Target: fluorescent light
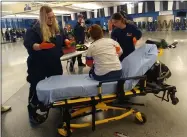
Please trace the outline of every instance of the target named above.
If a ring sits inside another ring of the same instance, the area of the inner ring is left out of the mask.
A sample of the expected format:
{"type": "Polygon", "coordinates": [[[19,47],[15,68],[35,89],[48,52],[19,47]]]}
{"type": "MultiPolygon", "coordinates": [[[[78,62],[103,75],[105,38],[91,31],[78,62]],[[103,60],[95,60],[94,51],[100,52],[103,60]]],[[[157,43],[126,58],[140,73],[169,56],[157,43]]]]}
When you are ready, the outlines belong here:
{"type": "MultiPolygon", "coordinates": [[[[125,4],[123,5],[128,4],[132,2],[130,2],[119,2],[119,4],[125,4]]],[[[143,4],[143,3],[142,2],[142,4],[143,4]]]]}
{"type": "Polygon", "coordinates": [[[18,14],[16,15],[8,15],[1,18],[23,18],[30,19],[28,18],[36,19],[39,17],[36,15],[26,15],[22,14],[18,14]]]}
{"type": "Polygon", "coordinates": [[[54,10],[52,11],[56,14],[69,14],[73,13],[73,12],[66,10],[54,10]]]}
{"type": "Polygon", "coordinates": [[[69,14],[63,14],[63,16],[72,16],[69,14]]]}
{"type": "MultiPolygon", "coordinates": [[[[54,10],[56,9],[53,10],[54,14],[69,14],[73,13],[73,12],[66,10],[54,10]]],[[[39,11],[34,11],[30,13],[36,14],[39,14],[39,11]]]]}
{"type": "Polygon", "coordinates": [[[2,4],[6,5],[15,4],[19,2],[2,2],[2,4]]]}
{"type": "Polygon", "coordinates": [[[12,11],[1,11],[4,13],[12,13],[12,11]]]}
{"type": "Polygon", "coordinates": [[[86,9],[99,9],[103,7],[93,3],[82,3],[80,4],[72,4],[73,7],[76,7],[86,9]]]}
{"type": "Polygon", "coordinates": [[[69,6],[65,6],[65,7],[77,10],[81,11],[85,11],[85,9],[82,9],[77,7],[69,6]]]}

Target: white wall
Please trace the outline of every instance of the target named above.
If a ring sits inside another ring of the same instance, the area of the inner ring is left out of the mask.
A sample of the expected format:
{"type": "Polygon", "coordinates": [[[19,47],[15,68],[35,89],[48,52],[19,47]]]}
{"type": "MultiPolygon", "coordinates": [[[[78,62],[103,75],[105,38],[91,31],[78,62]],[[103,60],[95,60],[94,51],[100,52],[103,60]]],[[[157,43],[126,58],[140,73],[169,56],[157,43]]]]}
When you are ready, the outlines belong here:
{"type": "Polygon", "coordinates": [[[160,1],[156,1],[154,2],[155,4],[155,11],[160,11],[160,1]]]}
{"type": "Polygon", "coordinates": [[[172,10],[173,5],[173,1],[168,1],[168,10],[172,10]]]}
{"type": "Polygon", "coordinates": [[[148,17],[140,17],[138,18],[134,18],[133,21],[136,22],[144,22],[142,21],[147,22],[148,21],[148,17]]]}
{"type": "Polygon", "coordinates": [[[138,13],[142,13],[143,9],[143,2],[139,2],[138,5],[138,13]]]}

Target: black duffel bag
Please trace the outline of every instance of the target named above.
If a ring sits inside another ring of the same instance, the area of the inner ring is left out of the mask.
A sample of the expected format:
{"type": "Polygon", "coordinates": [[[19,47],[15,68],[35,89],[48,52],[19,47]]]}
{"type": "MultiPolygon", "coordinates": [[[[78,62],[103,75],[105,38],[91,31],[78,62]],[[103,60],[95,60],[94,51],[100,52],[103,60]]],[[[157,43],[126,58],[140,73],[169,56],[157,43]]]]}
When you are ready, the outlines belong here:
{"type": "Polygon", "coordinates": [[[161,62],[159,61],[160,62],[155,62],[155,64],[151,67],[152,68],[148,70],[146,74],[147,78],[147,81],[150,82],[154,82],[160,84],[158,83],[163,83],[164,81],[170,77],[171,77],[171,72],[167,66],[161,62]]]}

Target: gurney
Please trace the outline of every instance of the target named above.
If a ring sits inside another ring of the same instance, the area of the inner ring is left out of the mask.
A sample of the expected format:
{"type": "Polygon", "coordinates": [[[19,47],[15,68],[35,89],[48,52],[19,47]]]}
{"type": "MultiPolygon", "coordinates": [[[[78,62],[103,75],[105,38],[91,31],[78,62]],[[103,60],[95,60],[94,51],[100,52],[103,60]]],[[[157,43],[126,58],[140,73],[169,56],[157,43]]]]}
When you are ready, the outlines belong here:
{"type": "MultiPolygon", "coordinates": [[[[45,119],[40,123],[42,123],[47,119],[50,108],[61,108],[62,116],[62,122],[58,128],[58,133],[63,136],[71,136],[73,129],[77,128],[81,128],[91,126],[94,132],[96,125],[124,118],[130,115],[134,115],[137,122],[142,124],[146,122],[146,115],[128,106],[133,104],[127,101],[129,97],[144,96],[149,93],[155,94],[158,97],[156,94],[163,92],[162,100],[169,101],[169,97],[171,99],[173,104],[176,105],[179,101],[175,94],[177,91],[175,86],[171,86],[166,84],[162,82],[155,82],[151,80],[147,79],[147,73],[153,66],[157,59],[158,54],[158,50],[155,44],[146,44],[136,50],[123,60],[122,65],[123,71],[122,78],[105,81],[96,81],[90,78],[88,74],[78,75],[63,75],[53,76],[48,78],[41,81],[37,84],[37,95],[40,102],[42,102],[47,110],[47,114],[45,115],[45,119]],[[114,117],[101,120],[95,120],[95,116],[96,112],[101,111],[106,111],[110,109],[117,110],[125,110],[125,113],[119,116],[114,117]],[[88,115],[92,115],[92,121],[89,123],[75,124],[71,124],[71,120],[77,118],[82,117],[88,115]],[[165,100],[165,95],[168,97],[165,100]]],[[[134,104],[136,105],[142,105],[140,104],[134,104]]]]}

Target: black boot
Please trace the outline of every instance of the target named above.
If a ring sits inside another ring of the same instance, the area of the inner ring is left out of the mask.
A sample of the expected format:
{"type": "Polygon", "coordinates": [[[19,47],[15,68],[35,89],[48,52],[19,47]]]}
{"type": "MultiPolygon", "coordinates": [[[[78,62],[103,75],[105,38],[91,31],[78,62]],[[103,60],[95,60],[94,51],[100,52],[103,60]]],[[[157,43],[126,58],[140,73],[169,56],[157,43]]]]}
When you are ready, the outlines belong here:
{"type": "Polygon", "coordinates": [[[74,64],[71,62],[70,64],[69,71],[72,72],[73,72],[74,68],[74,64]]]}
{"type": "Polygon", "coordinates": [[[82,56],[83,55],[79,55],[78,57],[77,55],[78,66],[81,67],[85,67],[87,66],[83,63],[82,62],[82,58],[81,60],[82,56]]]}
{"type": "Polygon", "coordinates": [[[38,114],[37,111],[38,109],[39,111],[38,106],[36,106],[31,103],[26,107],[28,108],[29,118],[31,125],[34,125],[32,126],[42,124],[44,121],[45,123],[46,118],[47,120],[48,115],[48,111],[47,110],[45,114],[38,114]]]}

